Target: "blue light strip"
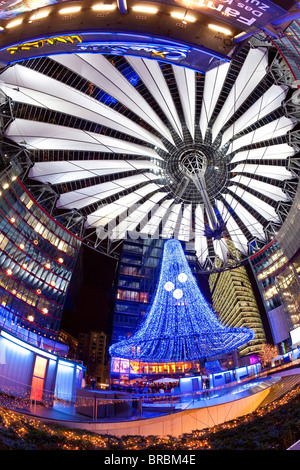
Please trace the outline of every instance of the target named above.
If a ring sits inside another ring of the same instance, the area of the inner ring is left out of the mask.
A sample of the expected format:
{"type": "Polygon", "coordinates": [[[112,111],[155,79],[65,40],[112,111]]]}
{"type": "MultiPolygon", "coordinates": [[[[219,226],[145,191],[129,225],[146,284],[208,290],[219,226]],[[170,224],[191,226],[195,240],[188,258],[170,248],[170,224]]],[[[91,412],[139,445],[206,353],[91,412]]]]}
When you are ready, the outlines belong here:
{"type": "Polygon", "coordinates": [[[117,0],[117,5],[120,12],[121,13],[125,14],[127,11],[127,1],[125,0],[117,0]]]}

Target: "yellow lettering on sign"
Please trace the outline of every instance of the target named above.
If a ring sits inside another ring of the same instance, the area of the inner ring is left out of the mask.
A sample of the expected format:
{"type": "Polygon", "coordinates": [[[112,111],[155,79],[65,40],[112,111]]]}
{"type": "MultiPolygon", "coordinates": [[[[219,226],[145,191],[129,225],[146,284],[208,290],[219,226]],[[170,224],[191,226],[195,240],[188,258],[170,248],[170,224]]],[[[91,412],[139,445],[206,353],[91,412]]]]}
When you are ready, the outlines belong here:
{"type": "Polygon", "coordinates": [[[7,50],[10,54],[14,54],[17,52],[23,51],[25,50],[29,50],[33,48],[38,48],[43,47],[47,45],[55,45],[58,43],[69,43],[74,44],[72,43],[82,42],[82,38],[80,36],[76,35],[71,35],[73,36],[65,36],[52,38],[48,38],[32,42],[20,44],[19,45],[8,48],[7,50]]]}

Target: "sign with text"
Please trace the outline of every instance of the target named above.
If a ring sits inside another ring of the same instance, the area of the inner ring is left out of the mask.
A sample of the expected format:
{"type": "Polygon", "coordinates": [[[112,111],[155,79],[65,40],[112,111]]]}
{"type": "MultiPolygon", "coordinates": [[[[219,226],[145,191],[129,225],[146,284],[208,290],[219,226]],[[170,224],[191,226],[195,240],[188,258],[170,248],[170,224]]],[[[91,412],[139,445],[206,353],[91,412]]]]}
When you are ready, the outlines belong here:
{"type": "Polygon", "coordinates": [[[251,31],[258,30],[266,26],[275,20],[286,15],[287,11],[268,0],[263,1],[257,0],[171,0],[165,0],[164,3],[178,5],[197,11],[202,12],[218,20],[229,24],[238,28],[241,28],[246,31],[251,31]]]}
{"type": "Polygon", "coordinates": [[[147,36],[143,42],[141,35],[137,36],[138,42],[132,33],[129,41],[126,35],[117,34],[117,40],[112,40],[112,37],[116,38],[116,35],[95,34],[83,34],[77,35],[67,35],[41,39],[14,45],[0,50],[0,58],[3,62],[10,63],[34,57],[44,56],[52,54],[71,53],[94,53],[120,55],[130,55],[162,61],[191,68],[204,74],[208,69],[222,62],[231,60],[228,57],[215,51],[196,46],[183,44],[178,41],[173,41],[166,39],[155,40],[154,37],[151,42],[147,36]]]}

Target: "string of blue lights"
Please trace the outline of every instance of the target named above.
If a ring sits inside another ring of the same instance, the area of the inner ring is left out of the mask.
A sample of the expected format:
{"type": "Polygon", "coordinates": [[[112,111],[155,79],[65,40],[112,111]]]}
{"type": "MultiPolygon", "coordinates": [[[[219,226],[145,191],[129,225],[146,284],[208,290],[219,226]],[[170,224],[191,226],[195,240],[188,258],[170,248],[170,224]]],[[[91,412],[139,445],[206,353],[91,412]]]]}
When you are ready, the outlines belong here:
{"type": "Polygon", "coordinates": [[[165,242],[159,278],[153,300],[144,320],[132,337],[126,340],[113,344],[109,351],[111,356],[147,362],[189,361],[199,360],[235,350],[243,344],[254,339],[254,332],[246,328],[229,328],[224,326],[219,322],[215,313],[204,297],[190,268],[180,242],[173,239],[165,242]]]}

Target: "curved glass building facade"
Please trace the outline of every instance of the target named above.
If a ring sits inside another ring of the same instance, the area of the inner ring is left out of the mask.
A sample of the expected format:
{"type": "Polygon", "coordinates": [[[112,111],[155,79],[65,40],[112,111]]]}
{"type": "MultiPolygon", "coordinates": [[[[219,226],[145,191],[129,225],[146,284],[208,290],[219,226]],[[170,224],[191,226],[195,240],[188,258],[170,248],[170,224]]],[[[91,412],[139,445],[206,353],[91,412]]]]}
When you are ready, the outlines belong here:
{"type": "Polygon", "coordinates": [[[52,342],[54,350],[56,341],[65,300],[73,270],[82,241],[50,217],[48,213],[39,205],[22,183],[14,174],[5,172],[1,179],[0,216],[0,244],[1,250],[0,261],[1,265],[0,282],[1,325],[25,339],[34,340],[38,343],[45,343],[50,350],[52,342]]]}

